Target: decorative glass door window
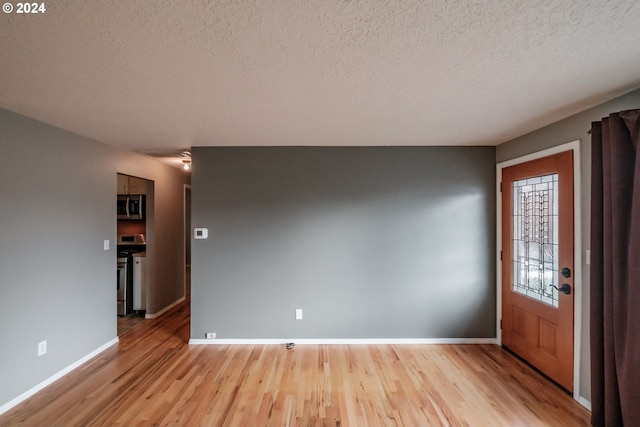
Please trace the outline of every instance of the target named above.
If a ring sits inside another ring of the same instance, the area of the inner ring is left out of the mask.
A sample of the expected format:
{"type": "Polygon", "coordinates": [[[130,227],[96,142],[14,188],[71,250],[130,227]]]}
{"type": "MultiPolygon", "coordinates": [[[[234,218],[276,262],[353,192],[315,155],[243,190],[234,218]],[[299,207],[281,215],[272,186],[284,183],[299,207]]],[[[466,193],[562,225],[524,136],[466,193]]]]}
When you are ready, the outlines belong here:
{"type": "Polygon", "coordinates": [[[514,181],[512,190],[513,222],[513,291],[517,292],[552,306],[558,307],[558,291],[554,286],[558,286],[558,174],[552,174],[514,181]]]}

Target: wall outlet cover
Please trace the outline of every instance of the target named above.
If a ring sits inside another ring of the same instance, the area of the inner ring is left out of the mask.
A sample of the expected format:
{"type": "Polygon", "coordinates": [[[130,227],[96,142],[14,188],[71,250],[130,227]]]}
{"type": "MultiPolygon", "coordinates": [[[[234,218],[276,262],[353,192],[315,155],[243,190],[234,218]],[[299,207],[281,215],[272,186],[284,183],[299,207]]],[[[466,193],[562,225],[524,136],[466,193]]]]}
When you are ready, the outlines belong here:
{"type": "Polygon", "coordinates": [[[208,229],[206,228],[194,228],[193,233],[194,240],[195,239],[207,239],[208,237],[208,229]]]}
{"type": "Polygon", "coordinates": [[[47,342],[46,340],[38,343],[38,356],[41,356],[47,353],[47,342]]]}

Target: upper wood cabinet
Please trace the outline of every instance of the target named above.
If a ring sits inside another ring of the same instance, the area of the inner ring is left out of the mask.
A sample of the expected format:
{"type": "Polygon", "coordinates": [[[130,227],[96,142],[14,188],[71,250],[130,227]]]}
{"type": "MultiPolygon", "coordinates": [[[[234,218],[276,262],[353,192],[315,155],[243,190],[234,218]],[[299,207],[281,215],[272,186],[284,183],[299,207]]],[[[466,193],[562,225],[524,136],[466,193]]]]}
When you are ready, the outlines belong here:
{"type": "Polygon", "coordinates": [[[117,193],[120,194],[128,194],[129,186],[129,175],[117,174],[117,193]]]}
{"type": "Polygon", "coordinates": [[[122,174],[117,174],[117,194],[146,194],[147,190],[147,181],[144,179],[122,174]]]}

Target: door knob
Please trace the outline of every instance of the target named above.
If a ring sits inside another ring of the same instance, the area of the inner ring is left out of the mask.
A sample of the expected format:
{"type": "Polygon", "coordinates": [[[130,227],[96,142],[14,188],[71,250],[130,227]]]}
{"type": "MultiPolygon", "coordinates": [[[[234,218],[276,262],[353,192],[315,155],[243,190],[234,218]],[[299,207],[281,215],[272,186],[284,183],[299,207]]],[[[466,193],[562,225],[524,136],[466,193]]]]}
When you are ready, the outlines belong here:
{"type": "Polygon", "coordinates": [[[554,288],[560,292],[566,294],[571,294],[571,288],[569,284],[565,283],[558,287],[555,285],[550,285],[554,288]]]}

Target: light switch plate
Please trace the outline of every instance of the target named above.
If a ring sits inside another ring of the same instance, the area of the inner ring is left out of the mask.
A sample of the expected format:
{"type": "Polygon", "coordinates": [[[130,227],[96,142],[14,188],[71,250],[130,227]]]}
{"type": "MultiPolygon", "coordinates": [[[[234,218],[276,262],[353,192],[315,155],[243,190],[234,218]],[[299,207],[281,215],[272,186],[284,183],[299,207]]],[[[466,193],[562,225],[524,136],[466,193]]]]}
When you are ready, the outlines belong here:
{"type": "Polygon", "coordinates": [[[107,239],[108,240],[104,240],[103,247],[105,251],[108,251],[110,246],[110,241],[107,239]]]}

